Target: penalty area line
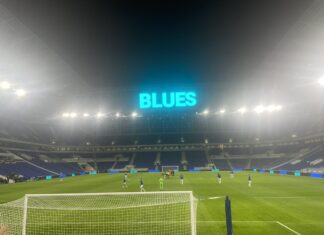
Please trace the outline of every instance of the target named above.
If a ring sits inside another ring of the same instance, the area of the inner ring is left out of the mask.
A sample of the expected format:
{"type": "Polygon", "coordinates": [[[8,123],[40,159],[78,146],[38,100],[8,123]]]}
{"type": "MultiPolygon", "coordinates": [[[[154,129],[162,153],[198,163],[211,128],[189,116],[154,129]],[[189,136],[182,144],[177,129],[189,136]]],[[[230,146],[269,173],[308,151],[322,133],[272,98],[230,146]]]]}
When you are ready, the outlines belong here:
{"type": "MultiPolygon", "coordinates": [[[[256,221],[258,220],[253,221],[249,221],[245,220],[241,221],[236,221],[234,220],[231,222],[236,223],[275,223],[278,221],[256,221]]],[[[226,223],[226,220],[210,220],[208,221],[197,221],[197,223],[226,223]]]]}
{"type": "Polygon", "coordinates": [[[297,235],[301,235],[301,234],[291,228],[284,224],[279,221],[276,221],[276,223],[285,228],[293,233],[297,235]]]}
{"type": "Polygon", "coordinates": [[[214,197],[200,198],[199,197],[199,201],[209,200],[213,200],[225,198],[225,196],[214,196],[214,197]]]}

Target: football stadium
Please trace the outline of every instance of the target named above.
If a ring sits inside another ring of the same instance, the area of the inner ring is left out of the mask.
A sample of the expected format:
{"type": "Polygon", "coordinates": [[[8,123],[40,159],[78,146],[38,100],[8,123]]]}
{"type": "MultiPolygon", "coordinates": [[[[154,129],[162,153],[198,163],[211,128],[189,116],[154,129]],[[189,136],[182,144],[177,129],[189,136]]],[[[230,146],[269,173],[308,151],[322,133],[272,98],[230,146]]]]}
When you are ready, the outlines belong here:
{"type": "Polygon", "coordinates": [[[0,0],[0,235],[251,235],[324,235],[324,0],[166,1],[0,0]]]}

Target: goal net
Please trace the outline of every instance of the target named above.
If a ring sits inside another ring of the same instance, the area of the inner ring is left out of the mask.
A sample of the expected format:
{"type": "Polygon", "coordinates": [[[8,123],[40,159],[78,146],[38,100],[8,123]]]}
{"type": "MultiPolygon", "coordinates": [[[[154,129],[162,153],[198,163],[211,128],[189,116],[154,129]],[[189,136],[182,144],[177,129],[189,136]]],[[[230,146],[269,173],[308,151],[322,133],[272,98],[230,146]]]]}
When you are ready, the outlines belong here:
{"type": "Polygon", "coordinates": [[[173,171],[178,172],[179,170],[179,166],[175,165],[169,165],[165,166],[162,166],[162,172],[173,171]]]}
{"type": "Polygon", "coordinates": [[[196,234],[196,202],[191,191],[173,192],[116,193],[49,194],[30,194],[21,199],[15,201],[0,205],[0,226],[8,226],[8,234],[13,235],[17,234],[22,235],[30,234],[55,235],[80,235],[84,234],[103,235],[133,235],[137,234],[146,235],[154,235],[171,234],[175,235],[196,234]]]}

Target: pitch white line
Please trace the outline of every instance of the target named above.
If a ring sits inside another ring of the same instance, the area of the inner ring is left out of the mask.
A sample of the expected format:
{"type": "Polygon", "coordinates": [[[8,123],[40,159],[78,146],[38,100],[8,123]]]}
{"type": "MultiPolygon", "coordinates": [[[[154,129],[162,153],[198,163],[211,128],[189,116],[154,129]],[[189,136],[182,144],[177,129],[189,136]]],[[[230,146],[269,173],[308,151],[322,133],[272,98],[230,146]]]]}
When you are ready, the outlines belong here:
{"type": "MultiPolygon", "coordinates": [[[[236,223],[246,223],[244,222],[249,223],[275,223],[278,221],[235,221],[235,220],[231,222],[236,223]]],[[[215,221],[211,220],[209,221],[197,221],[197,223],[226,223],[226,221],[224,220],[218,220],[220,221],[214,220],[215,221]]]]}
{"type": "Polygon", "coordinates": [[[282,223],[278,221],[275,222],[280,225],[293,233],[297,235],[301,235],[301,234],[287,226],[282,223]]]}
{"type": "Polygon", "coordinates": [[[225,198],[225,196],[215,196],[213,197],[202,198],[198,199],[201,201],[208,200],[213,200],[218,199],[225,198]]]}
{"type": "Polygon", "coordinates": [[[297,199],[304,198],[306,197],[298,196],[286,196],[288,197],[282,196],[256,196],[252,198],[263,198],[278,199],[297,199]]]}
{"type": "Polygon", "coordinates": [[[221,198],[225,198],[223,197],[208,197],[209,200],[220,199],[221,198]]]}

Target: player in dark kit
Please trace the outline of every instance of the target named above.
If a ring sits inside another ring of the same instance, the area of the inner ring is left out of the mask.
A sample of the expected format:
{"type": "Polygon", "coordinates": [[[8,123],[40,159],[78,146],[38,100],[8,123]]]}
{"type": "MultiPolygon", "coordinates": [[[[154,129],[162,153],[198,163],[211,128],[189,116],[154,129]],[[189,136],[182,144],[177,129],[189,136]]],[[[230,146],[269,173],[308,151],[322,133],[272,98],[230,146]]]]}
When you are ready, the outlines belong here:
{"type": "Polygon", "coordinates": [[[180,184],[183,185],[184,183],[184,178],[183,174],[180,174],[180,184]]]}
{"type": "Polygon", "coordinates": [[[128,188],[127,181],[127,180],[124,176],[123,181],[122,189],[123,187],[123,189],[128,188]]]}

